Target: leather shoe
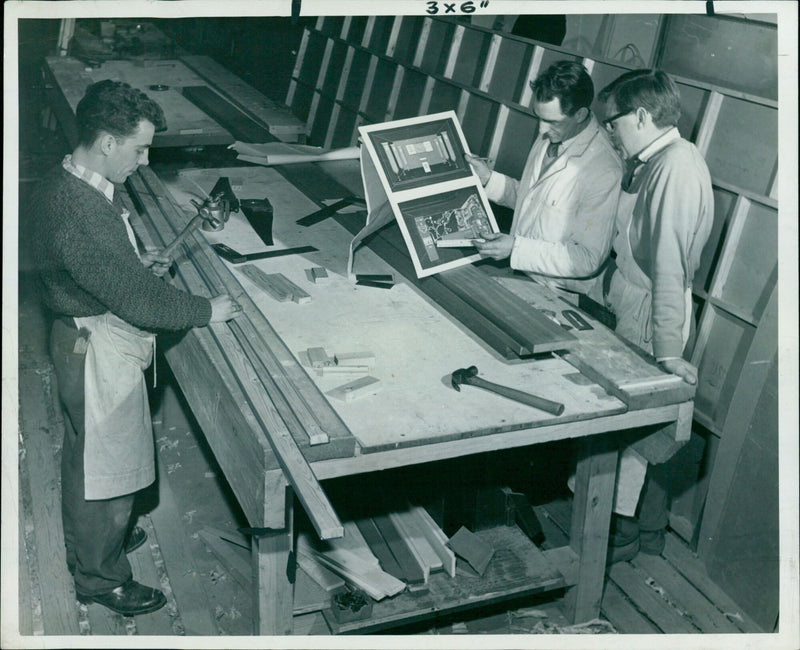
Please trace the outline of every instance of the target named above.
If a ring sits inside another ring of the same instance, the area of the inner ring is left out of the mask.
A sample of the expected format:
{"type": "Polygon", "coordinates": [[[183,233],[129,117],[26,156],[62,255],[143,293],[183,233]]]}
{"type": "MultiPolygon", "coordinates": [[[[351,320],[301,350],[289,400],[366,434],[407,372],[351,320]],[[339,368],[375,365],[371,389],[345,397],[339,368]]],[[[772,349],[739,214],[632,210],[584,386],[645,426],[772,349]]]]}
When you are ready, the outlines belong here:
{"type": "Polygon", "coordinates": [[[129,554],[144,544],[147,538],[147,532],[142,528],[136,525],[131,531],[125,544],[124,550],[126,554],[129,554]]]}
{"type": "Polygon", "coordinates": [[[124,616],[133,616],[157,611],[166,604],[166,599],[163,593],[159,590],[147,587],[131,579],[127,582],[105,593],[94,595],[76,594],[78,601],[84,604],[97,603],[106,607],[111,610],[124,616]]]}

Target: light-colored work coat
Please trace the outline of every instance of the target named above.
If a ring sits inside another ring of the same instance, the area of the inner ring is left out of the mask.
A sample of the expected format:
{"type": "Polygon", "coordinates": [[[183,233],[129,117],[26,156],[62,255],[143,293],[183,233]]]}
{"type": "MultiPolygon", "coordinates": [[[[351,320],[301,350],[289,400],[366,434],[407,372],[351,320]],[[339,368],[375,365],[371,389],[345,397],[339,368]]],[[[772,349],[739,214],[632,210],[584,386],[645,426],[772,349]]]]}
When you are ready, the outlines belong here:
{"type": "Polygon", "coordinates": [[[510,234],[515,236],[510,262],[512,268],[523,271],[550,286],[586,293],[595,282],[608,257],[613,236],[623,168],[621,160],[594,115],[590,115],[588,126],[564,145],[560,155],[542,172],[542,165],[550,140],[539,136],[530,152],[520,181],[493,171],[486,188],[487,197],[494,202],[515,209],[510,234]]]}

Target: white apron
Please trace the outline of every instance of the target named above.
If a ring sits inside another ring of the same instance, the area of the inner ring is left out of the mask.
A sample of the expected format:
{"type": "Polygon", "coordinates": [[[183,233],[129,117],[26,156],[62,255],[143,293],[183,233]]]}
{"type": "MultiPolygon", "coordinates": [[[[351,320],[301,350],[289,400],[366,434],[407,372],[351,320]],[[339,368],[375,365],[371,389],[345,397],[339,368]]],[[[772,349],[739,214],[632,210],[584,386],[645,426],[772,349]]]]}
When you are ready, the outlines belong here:
{"type": "MultiPolygon", "coordinates": [[[[625,218],[621,224],[614,245],[617,269],[612,276],[606,303],[615,313],[618,320],[615,332],[652,354],[652,284],[650,279],[639,267],[633,255],[630,244],[630,228],[636,195],[623,193],[620,199],[619,214],[625,218]]],[[[634,516],[645,477],[648,461],[630,447],[625,447],[620,455],[613,510],[617,513],[626,516],[634,516]]],[[[682,331],[682,340],[684,347],[689,340],[692,312],[691,289],[687,288],[685,294],[685,318],[682,331]]]]}
{"type": "Polygon", "coordinates": [[[147,393],[143,372],[153,360],[155,335],[132,326],[110,312],[98,316],[74,318],[76,326],[90,331],[85,363],[85,439],[84,454],[85,498],[89,500],[113,498],[134,492],[151,484],[155,479],[153,438],[147,393]]]}

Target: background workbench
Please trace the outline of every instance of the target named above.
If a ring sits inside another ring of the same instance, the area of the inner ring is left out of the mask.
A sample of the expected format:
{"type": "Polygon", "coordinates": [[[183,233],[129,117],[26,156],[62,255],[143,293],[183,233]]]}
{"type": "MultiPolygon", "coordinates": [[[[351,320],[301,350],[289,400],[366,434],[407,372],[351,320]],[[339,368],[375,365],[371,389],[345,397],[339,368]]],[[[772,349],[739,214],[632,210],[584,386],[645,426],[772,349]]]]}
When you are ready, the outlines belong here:
{"type": "MultiPolygon", "coordinates": [[[[307,347],[326,347],[330,352],[368,349],[376,354],[375,373],[385,385],[381,393],[348,404],[329,403],[349,433],[318,446],[299,436],[294,440],[311,467],[311,482],[572,438],[581,438],[570,545],[542,553],[527,540],[515,541],[494,530],[493,545],[512,550],[513,572],[503,562],[488,570],[483,589],[448,581],[423,601],[403,594],[376,604],[369,622],[339,630],[375,629],[446,610],[561,587],[573,587],[570,600],[575,621],[596,617],[602,592],[607,537],[620,435],[594,435],[647,427],[648,437],[678,444],[688,437],[692,398],[664,379],[655,365],[638,355],[591,318],[594,329],[587,334],[586,354],[599,345],[609,347],[607,357],[643,367],[658,381],[645,400],[627,403],[581,373],[566,360],[556,357],[509,363],[416,288],[412,282],[399,283],[389,290],[354,285],[343,274],[351,230],[338,222],[363,220],[364,213],[352,212],[304,229],[294,222],[321,205],[352,190],[330,179],[325,184],[316,165],[280,170],[296,180],[301,173],[318,191],[312,200],[275,169],[239,167],[227,169],[183,170],[163,183],[151,170],[143,169],[130,181],[134,207],[154,244],[166,244],[191,216],[186,206],[199,187],[207,191],[221,174],[232,178],[241,199],[268,197],[274,208],[275,248],[312,244],[320,251],[254,262],[264,272],[282,272],[312,295],[310,304],[279,303],[257,289],[239,269],[215,256],[209,244],[218,240],[245,254],[264,248],[243,218],[235,212],[223,232],[193,235],[176,262],[177,280],[196,293],[210,290],[198,278],[221,277],[243,305],[245,319],[267,324],[296,358],[282,363],[292,365],[307,347]],[[490,379],[564,402],[567,410],[558,418],[467,386],[459,394],[447,383],[453,369],[474,364],[490,379]],[[304,282],[304,268],[324,265],[331,276],[325,286],[304,282]]],[[[253,580],[258,606],[255,631],[266,635],[292,632],[292,586],[285,571],[293,548],[293,489],[298,486],[273,454],[278,418],[267,421],[257,413],[261,407],[242,396],[243,386],[252,391],[254,357],[226,358],[219,350],[234,325],[222,324],[189,332],[165,353],[175,376],[252,527],[265,529],[264,535],[253,539],[253,580]]],[[[540,308],[564,308],[556,297],[530,281],[511,277],[501,280],[540,308]]],[[[359,272],[392,272],[387,263],[367,248],[356,253],[359,272]]],[[[316,387],[316,397],[345,380],[305,375],[316,387]]],[[[357,169],[340,167],[340,178],[357,178],[357,169]]]]}
{"type": "Polygon", "coordinates": [[[118,59],[104,61],[98,65],[91,65],[71,56],[49,56],[44,58],[44,73],[48,84],[50,104],[67,138],[73,146],[78,141],[74,115],[77,105],[89,85],[105,79],[110,79],[125,82],[149,95],[162,107],[167,123],[167,130],[154,135],[153,148],[228,145],[236,140],[232,134],[187,97],[187,89],[209,93],[218,98],[226,98],[233,103],[231,110],[254,116],[269,125],[268,130],[273,137],[288,142],[304,141],[305,125],[287,110],[246,84],[208,57],[199,55],[187,55],[179,58],[141,61],[118,59]]]}

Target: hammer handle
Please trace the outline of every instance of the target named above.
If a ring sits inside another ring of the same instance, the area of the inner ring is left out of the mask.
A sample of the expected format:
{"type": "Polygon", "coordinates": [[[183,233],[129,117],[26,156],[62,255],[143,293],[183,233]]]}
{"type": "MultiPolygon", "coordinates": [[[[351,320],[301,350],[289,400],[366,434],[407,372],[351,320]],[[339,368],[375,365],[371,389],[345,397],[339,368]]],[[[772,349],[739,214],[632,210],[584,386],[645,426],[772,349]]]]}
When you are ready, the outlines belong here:
{"type": "Polygon", "coordinates": [[[174,251],[190,232],[199,225],[203,217],[199,213],[191,220],[177,236],[162,252],[165,256],[171,256],[174,251]]]}
{"type": "Polygon", "coordinates": [[[528,393],[487,381],[477,377],[472,377],[463,382],[471,385],[482,388],[508,398],[558,416],[562,414],[565,408],[563,404],[556,402],[528,393]]]}

